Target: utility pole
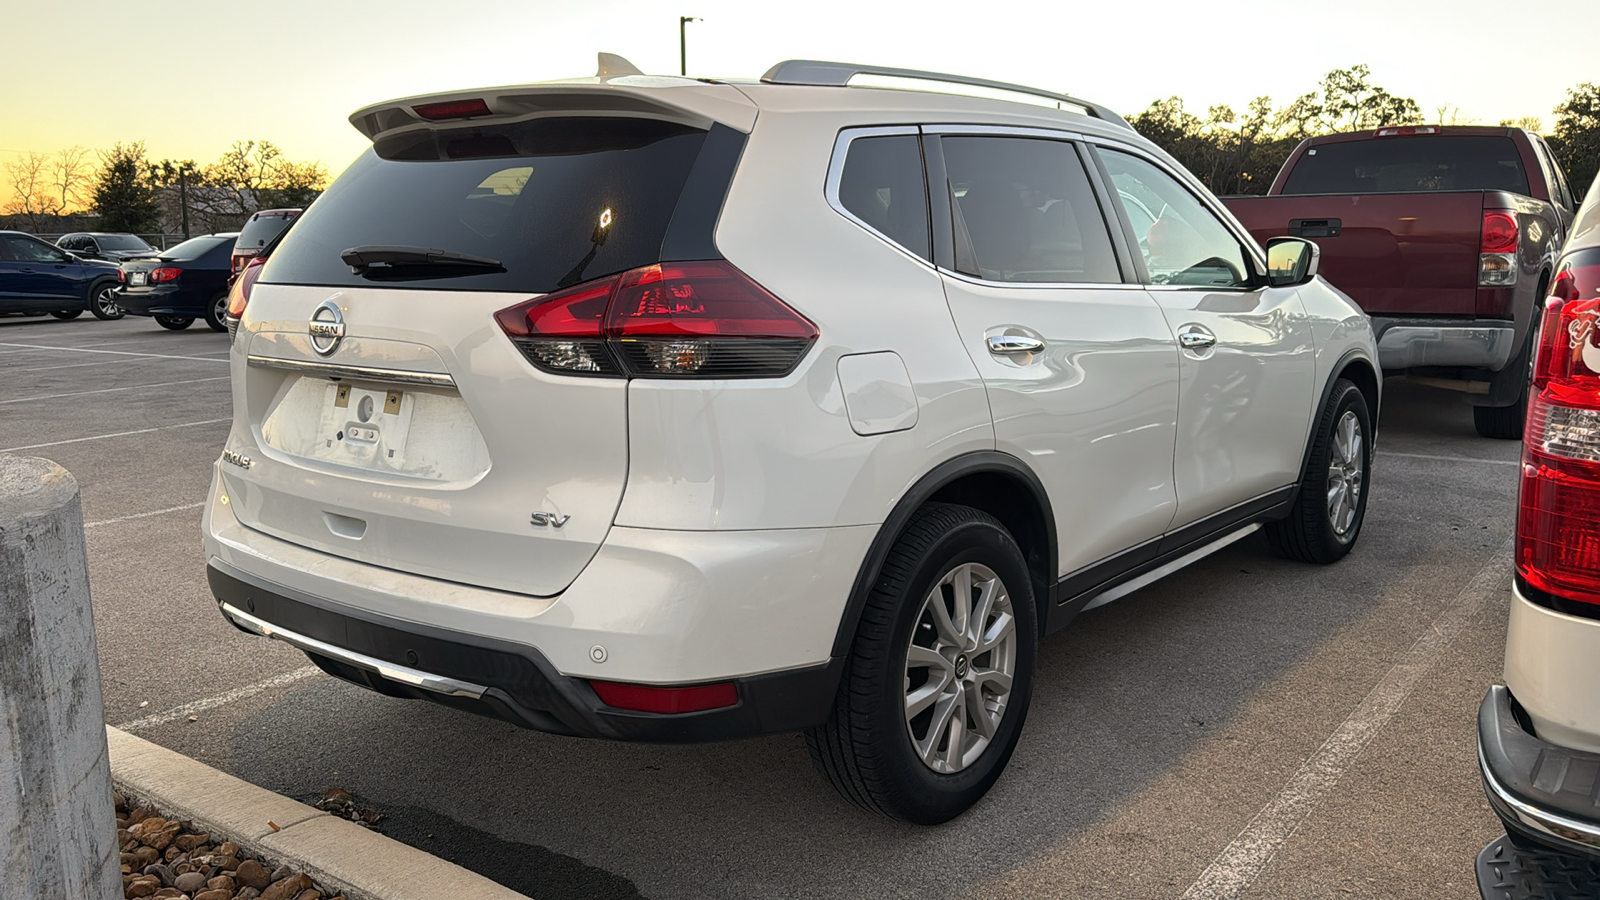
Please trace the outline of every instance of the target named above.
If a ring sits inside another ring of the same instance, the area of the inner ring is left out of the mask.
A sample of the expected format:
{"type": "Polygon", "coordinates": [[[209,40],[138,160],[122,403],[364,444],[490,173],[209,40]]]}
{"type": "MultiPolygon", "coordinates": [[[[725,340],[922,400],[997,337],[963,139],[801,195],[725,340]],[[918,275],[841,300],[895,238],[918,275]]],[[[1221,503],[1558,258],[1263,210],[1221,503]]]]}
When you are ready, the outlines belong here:
{"type": "Polygon", "coordinates": [[[686,25],[690,22],[703,20],[696,17],[680,16],[680,75],[687,76],[686,55],[686,25]]]}
{"type": "Polygon", "coordinates": [[[178,171],[179,179],[182,229],[185,240],[190,239],[190,230],[187,199],[187,175],[189,171],[187,164],[181,164],[178,171]]]}

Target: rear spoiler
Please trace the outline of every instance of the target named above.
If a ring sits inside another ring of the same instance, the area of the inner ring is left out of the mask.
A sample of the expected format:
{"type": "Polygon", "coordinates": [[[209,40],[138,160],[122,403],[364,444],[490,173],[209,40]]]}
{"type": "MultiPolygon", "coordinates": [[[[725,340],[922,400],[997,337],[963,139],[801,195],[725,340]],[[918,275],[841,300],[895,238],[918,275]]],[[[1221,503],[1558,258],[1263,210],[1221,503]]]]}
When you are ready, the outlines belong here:
{"type": "Polygon", "coordinates": [[[382,102],[360,109],[348,117],[352,125],[371,141],[408,132],[483,122],[500,123],[549,116],[628,116],[666,120],[705,130],[717,122],[747,134],[753,128],[757,108],[742,92],[729,85],[678,77],[644,75],[621,57],[601,52],[597,74],[589,78],[431,94],[382,102]]]}

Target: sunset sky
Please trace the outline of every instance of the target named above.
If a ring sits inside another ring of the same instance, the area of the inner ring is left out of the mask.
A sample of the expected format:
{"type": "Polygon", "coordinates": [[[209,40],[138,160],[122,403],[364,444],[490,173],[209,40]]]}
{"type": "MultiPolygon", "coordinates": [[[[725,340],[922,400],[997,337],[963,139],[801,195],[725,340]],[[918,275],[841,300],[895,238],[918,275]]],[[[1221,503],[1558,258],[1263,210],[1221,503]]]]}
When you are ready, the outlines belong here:
{"type": "Polygon", "coordinates": [[[1262,93],[1282,104],[1314,88],[1326,71],[1366,62],[1377,84],[1418,101],[1427,116],[1447,104],[1484,123],[1535,115],[1549,127],[1568,87],[1600,78],[1592,37],[1600,32],[1600,4],[1592,0],[1530,0],[1520,3],[1353,0],[1331,3],[1148,0],[1144,3],[889,2],[821,0],[799,3],[608,0],[576,2],[280,0],[257,4],[188,0],[76,0],[70,4],[6,0],[6,77],[0,80],[0,164],[27,150],[50,152],[76,144],[101,150],[118,141],[145,140],[152,157],[192,158],[208,164],[237,139],[268,138],[294,160],[319,160],[337,174],[366,146],[345,117],[367,103],[418,93],[594,74],[596,50],[620,53],[651,74],[678,72],[678,15],[704,17],[689,26],[689,73],[701,76],[756,76],[782,58],[821,58],[957,72],[1067,91],[1132,115],[1157,98],[1180,95],[1193,112],[1221,102],[1240,108],[1262,93]]]}

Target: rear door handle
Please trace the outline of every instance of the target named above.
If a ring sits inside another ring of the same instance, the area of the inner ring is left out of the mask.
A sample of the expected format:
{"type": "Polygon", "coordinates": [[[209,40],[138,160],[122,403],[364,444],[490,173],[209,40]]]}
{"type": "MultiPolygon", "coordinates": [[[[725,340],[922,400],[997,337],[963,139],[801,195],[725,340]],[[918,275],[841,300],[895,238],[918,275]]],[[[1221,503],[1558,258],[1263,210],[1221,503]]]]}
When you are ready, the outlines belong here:
{"type": "Polygon", "coordinates": [[[1178,339],[1181,347],[1190,350],[1203,350],[1214,346],[1217,340],[1214,334],[1201,326],[1195,325],[1190,325],[1184,327],[1178,334],[1178,339]]]}
{"type": "Polygon", "coordinates": [[[995,335],[987,338],[987,345],[990,352],[999,354],[1022,353],[1036,353],[1042,350],[1046,344],[1042,340],[1022,335],[995,335]]]}

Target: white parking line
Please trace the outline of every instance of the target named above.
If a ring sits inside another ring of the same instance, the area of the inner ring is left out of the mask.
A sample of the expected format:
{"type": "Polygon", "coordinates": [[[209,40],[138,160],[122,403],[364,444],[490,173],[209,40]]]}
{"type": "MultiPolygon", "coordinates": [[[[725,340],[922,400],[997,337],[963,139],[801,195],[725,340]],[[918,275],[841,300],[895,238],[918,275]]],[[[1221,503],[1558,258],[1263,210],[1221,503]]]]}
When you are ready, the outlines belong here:
{"type": "Polygon", "coordinates": [[[205,505],[205,501],[193,503],[152,511],[133,514],[85,523],[84,528],[86,529],[138,519],[167,514],[172,512],[195,509],[205,505]]]}
{"type": "Polygon", "coordinates": [[[221,380],[228,380],[231,376],[219,376],[206,378],[146,384],[45,395],[0,401],[0,405],[50,399],[150,388],[183,384],[190,384],[221,380]]]}
{"type": "Polygon", "coordinates": [[[6,448],[0,448],[0,453],[12,452],[118,437],[150,433],[165,430],[184,428],[231,421],[230,417],[164,426],[163,426],[50,442],[6,448]]]}
{"type": "Polygon", "coordinates": [[[196,701],[116,726],[126,731],[134,731],[184,719],[192,715],[242,700],[271,689],[291,684],[315,675],[321,671],[316,666],[308,665],[274,677],[209,698],[196,701]]]}
{"type": "Polygon", "coordinates": [[[1336,786],[1343,775],[1460,632],[1468,626],[1489,597],[1498,595],[1512,567],[1510,538],[1380,680],[1359,705],[1316,752],[1305,761],[1287,785],[1248,824],[1182,895],[1182,900],[1223,900],[1240,896],[1270,864],[1273,858],[1325,795],[1336,786]]]}
{"type": "MultiPolygon", "coordinates": [[[[92,353],[170,359],[221,362],[228,360],[209,357],[187,356],[147,353],[52,346],[34,346],[25,351],[13,351],[17,352],[27,352],[39,350],[86,353],[92,353]]],[[[24,346],[11,343],[0,342],[0,346],[24,346]]]]}
{"type": "Polygon", "coordinates": [[[1495,465],[1518,466],[1521,462],[1517,460],[1501,460],[1413,453],[1386,451],[1379,451],[1377,455],[1384,457],[1398,457],[1452,462],[1471,463],[1481,463],[1495,465]]]}

